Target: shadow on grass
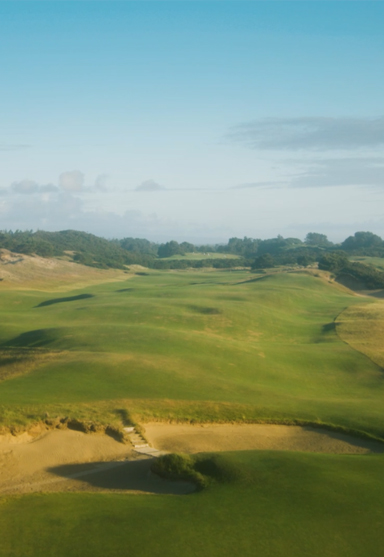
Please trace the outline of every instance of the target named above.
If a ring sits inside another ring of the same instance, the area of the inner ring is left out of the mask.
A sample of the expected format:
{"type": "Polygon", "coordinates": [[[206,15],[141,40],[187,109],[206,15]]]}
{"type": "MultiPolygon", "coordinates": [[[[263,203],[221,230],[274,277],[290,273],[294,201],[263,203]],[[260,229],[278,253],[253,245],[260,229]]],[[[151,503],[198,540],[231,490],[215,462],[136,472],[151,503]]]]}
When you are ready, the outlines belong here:
{"type": "Polygon", "coordinates": [[[54,304],[70,302],[75,301],[82,300],[95,297],[96,296],[92,294],[88,294],[84,293],[86,294],[82,294],[75,296],[65,297],[52,299],[44,301],[37,305],[36,308],[49,306],[54,304]]]}
{"type": "Polygon", "coordinates": [[[2,347],[32,348],[41,348],[49,345],[56,341],[63,336],[63,329],[57,328],[49,328],[43,329],[34,330],[23,333],[12,339],[0,345],[2,347]]]}
{"type": "Polygon", "coordinates": [[[136,289],[132,288],[124,288],[122,289],[116,290],[117,293],[128,292],[134,291],[136,289]]]}
{"type": "Polygon", "coordinates": [[[76,464],[66,465],[49,468],[47,471],[59,477],[60,478],[78,482],[78,490],[115,490],[124,491],[163,494],[183,495],[194,492],[196,489],[195,485],[189,482],[181,481],[172,481],[163,479],[151,472],[150,468],[154,458],[146,458],[137,460],[127,461],[98,462],[83,464],[76,464]]]}
{"type": "Polygon", "coordinates": [[[189,308],[191,310],[198,313],[208,315],[217,315],[222,313],[222,310],[213,307],[201,306],[190,305],[189,308]]]}

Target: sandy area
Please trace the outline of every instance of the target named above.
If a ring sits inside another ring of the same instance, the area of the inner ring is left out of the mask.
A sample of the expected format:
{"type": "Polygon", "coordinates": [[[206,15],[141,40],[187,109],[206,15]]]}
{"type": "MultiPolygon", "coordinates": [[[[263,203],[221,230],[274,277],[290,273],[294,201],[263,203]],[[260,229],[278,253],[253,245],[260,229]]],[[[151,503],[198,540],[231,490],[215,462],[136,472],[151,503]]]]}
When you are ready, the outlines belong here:
{"type": "Polygon", "coordinates": [[[307,427],[261,424],[224,424],[190,425],[154,423],[145,424],[145,435],[150,444],[160,450],[175,452],[195,453],[199,452],[247,450],[253,449],[260,450],[284,450],[329,453],[346,454],[364,454],[384,452],[384,444],[331,432],[322,429],[307,427]]]}
{"type": "MultiPolygon", "coordinates": [[[[103,491],[183,494],[193,491],[193,485],[183,482],[169,482],[159,478],[150,472],[151,458],[137,453],[130,446],[118,442],[108,436],[100,434],[87,434],[71,430],[51,430],[37,438],[25,433],[19,436],[0,435],[0,495],[41,491],[103,491]]],[[[363,454],[384,452],[384,444],[355,438],[314,428],[277,425],[245,424],[188,425],[153,423],[145,426],[146,436],[151,445],[159,450],[189,453],[256,449],[263,450],[288,450],[330,453],[363,454]]]]}
{"type": "Polygon", "coordinates": [[[86,434],[71,430],[55,430],[35,439],[25,433],[19,436],[6,435],[0,436],[0,495],[14,493],[25,493],[39,491],[113,491],[159,493],[171,493],[176,494],[190,492],[194,487],[183,482],[167,482],[150,473],[151,458],[135,453],[130,446],[118,442],[109,436],[96,434],[86,434]]]}

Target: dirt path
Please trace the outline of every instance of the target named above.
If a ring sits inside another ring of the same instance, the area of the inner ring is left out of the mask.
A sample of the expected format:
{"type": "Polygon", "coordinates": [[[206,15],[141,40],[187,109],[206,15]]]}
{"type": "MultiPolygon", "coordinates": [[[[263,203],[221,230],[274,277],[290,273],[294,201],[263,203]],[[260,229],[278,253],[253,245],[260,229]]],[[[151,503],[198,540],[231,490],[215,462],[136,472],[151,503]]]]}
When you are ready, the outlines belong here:
{"type": "Polygon", "coordinates": [[[214,451],[257,450],[285,450],[345,454],[364,454],[384,452],[384,444],[335,433],[322,429],[307,427],[261,424],[219,424],[193,425],[150,423],[145,425],[145,435],[150,444],[160,450],[175,452],[193,453],[214,451]]]}

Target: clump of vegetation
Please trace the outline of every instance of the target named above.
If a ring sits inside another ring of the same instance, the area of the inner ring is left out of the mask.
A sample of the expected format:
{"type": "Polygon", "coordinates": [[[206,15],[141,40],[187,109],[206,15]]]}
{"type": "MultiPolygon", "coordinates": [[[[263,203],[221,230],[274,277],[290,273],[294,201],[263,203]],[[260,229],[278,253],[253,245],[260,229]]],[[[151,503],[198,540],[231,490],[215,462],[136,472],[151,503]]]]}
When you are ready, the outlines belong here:
{"type": "Polygon", "coordinates": [[[335,274],[336,279],[351,278],[360,283],[365,289],[379,289],[384,288],[384,272],[380,271],[372,266],[356,262],[350,262],[345,253],[338,251],[340,252],[329,253],[325,253],[319,262],[319,269],[327,270],[335,274]]]}
{"type": "Polygon", "coordinates": [[[208,482],[206,477],[200,472],[196,470],[194,460],[188,455],[177,453],[173,453],[164,455],[155,460],[151,467],[151,470],[158,475],[166,479],[184,481],[189,481],[195,483],[198,489],[202,489],[207,486],[208,482]]]}
{"type": "Polygon", "coordinates": [[[205,489],[212,481],[220,483],[231,483],[239,480],[243,475],[243,471],[235,466],[232,461],[219,454],[205,454],[194,456],[178,453],[174,453],[164,455],[155,460],[151,468],[153,472],[166,479],[188,481],[195,483],[198,490],[205,489]]]}

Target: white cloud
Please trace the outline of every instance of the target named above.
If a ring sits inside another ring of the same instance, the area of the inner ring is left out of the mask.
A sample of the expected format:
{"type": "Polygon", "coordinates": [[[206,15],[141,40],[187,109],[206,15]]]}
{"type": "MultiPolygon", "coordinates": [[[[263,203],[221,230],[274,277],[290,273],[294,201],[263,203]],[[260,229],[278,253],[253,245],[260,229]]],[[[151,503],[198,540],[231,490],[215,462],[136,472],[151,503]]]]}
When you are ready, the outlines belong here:
{"type": "Polygon", "coordinates": [[[84,174],[78,170],[71,171],[67,171],[60,174],[59,179],[59,185],[64,191],[71,192],[78,192],[82,190],[84,183],[84,174]]]}

